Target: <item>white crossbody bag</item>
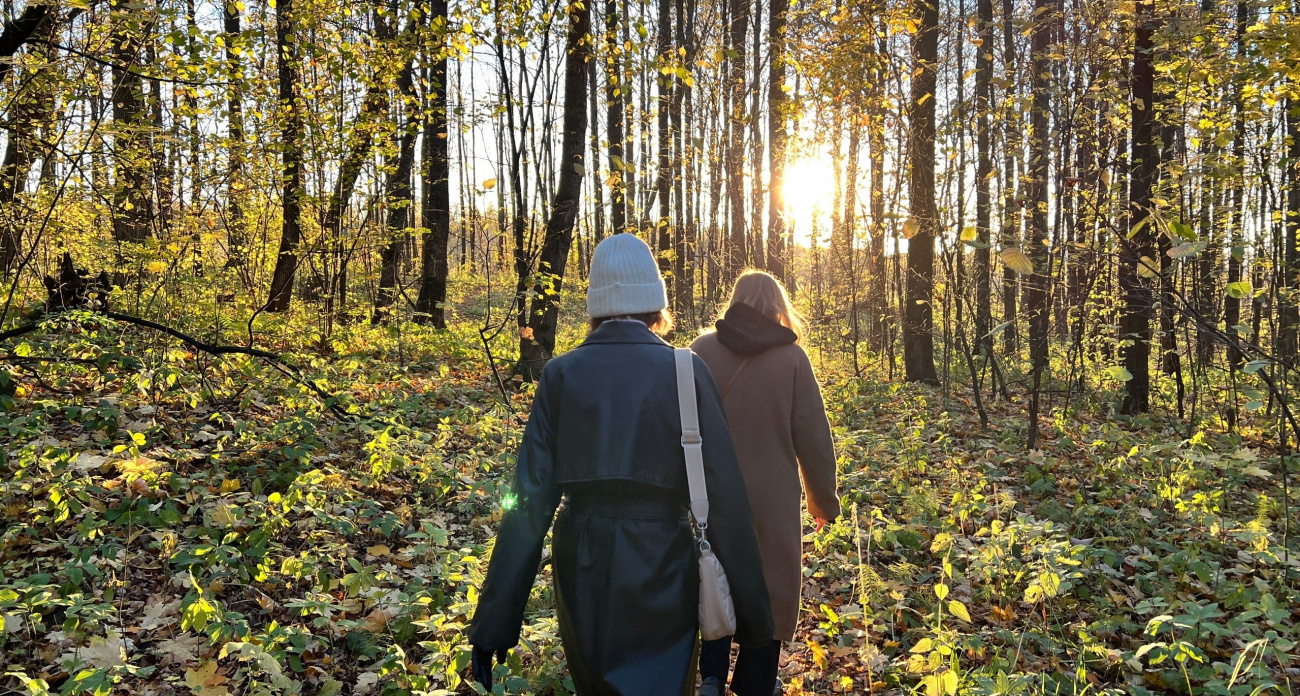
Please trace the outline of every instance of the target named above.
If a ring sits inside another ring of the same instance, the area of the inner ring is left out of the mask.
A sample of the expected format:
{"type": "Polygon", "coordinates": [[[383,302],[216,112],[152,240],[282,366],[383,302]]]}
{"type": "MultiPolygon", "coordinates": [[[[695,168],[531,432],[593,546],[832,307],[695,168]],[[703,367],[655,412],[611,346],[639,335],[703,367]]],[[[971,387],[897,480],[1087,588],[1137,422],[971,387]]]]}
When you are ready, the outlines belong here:
{"type": "Polygon", "coordinates": [[[699,622],[701,637],[706,641],[734,635],[736,628],[736,617],[727,577],[706,536],[708,525],[709,505],[704,474],[702,448],[693,371],[693,352],[687,348],[676,348],[674,352],[682,433],[681,442],[684,451],[688,481],[691,511],[695,521],[699,558],[700,585],[699,590],[699,622]]]}

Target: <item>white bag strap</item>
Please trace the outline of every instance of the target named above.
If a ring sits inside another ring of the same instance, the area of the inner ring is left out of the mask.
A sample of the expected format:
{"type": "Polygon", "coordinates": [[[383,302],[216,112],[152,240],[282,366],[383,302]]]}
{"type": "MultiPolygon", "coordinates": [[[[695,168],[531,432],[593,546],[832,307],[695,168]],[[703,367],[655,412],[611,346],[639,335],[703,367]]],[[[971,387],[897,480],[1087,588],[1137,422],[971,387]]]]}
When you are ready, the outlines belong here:
{"type": "Polygon", "coordinates": [[[693,369],[693,352],[688,348],[675,348],[674,352],[681,426],[682,431],[681,442],[685,455],[691,510],[702,540],[707,526],[709,507],[703,466],[702,441],[700,430],[693,369]]]}

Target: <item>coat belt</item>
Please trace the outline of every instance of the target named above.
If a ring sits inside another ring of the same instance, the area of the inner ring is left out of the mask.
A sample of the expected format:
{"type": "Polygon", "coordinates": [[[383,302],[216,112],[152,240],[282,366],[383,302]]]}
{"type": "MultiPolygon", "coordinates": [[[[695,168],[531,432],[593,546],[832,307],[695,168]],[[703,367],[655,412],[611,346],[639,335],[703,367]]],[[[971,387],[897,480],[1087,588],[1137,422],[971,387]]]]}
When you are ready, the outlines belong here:
{"type": "Polygon", "coordinates": [[[619,517],[665,519],[686,519],[687,509],[684,501],[648,498],[623,498],[584,494],[566,494],[565,507],[572,514],[590,514],[619,517]]]}

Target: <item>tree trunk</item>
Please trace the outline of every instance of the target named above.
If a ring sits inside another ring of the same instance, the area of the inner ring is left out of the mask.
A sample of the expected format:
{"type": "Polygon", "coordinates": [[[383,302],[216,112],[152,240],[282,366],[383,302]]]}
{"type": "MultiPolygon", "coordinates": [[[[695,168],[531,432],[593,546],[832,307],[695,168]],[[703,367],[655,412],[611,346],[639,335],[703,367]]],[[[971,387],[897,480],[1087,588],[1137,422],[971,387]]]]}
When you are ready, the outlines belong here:
{"type": "Polygon", "coordinates": [[[589,122],[592,130],[589,137],[591,156],[590,179],[594,201],[593,220],[593,233],[592,245],[598,243],[605,235],[606,206],[604,196],[600,151],[600,136],[598,131],[599,117],[598,90],[594,87],[598,84],[596,63],[594,59],[588,65],[589,103],[589,122]]]}
{"type": "Polygon", "coordinates": [[[443,304],[446,300],[449,270],[448,251],[450,232],[450,176],[447,107],[447,62],[445,40],[448,0],[429,0],[429,12],[437,37],[433,55],[424,57],[433,64],[428,85],[423,138],[423,166],[422,225],[426,230],[423,238],[421,268],[421,286],[416,305],[416,320],[422,322],[427,319],[437,329],[447,328],[443,304]]]}
{"type": "MultiPolygon", "coordinates": [[[[22,14],[14,21],[5,23],[3,31],[0,35],[0,60],[0,76],[0,80],[6,78],[15,65],[12,58],[26,43],[37,30],[49,19],[51,10],[58,11],[57,5],[42,3],[31,3],[26,5],[22,14]]],[[[115,2],[112,6],[115,11],[119,7],[115,2]]]]}
{"type": "MultiPolygon", "coordinates": [[[[166,236],[171,232],[173,207],[176,199],[174,190],[177,170],[175,163],[179,140],[174,118],[172,128],[168,129],[164,117],[164,102],[162,97],[161,80],[151,78],[148,82],[147,110],[152,121],[152,142],[149,151],[152,155],[152,179],[149,191],[153,191],[156,199],[153,209],[152,230],[166,236]]],[[[145,36],[145,65],[158,65],[159,35],[155,35],[151,28],[145,36]]],[[[173,91],[172,112],[176,113],[175,93],[173,91]]]]}
{"type": "Polygon", "coordinates": [[[223,23],[228,85],[227,90],[228,120],[228,178],[227,187],[228,207],[226,217],[228,252],[228,266],[242,267],[246,263],[247,249],[247,236],[244,218],[242,173],[244,148],[243,97],[243,72],[238,51],[242,48],[239,36],[242,32],[239,3],[234,0],[226,0],[223,4],[223,23]]]}
{"type": "Polygon", "coordinates": [[[141,23],[141,17],[147,14],[127,7],[123,0],[115,0],[112,4],[111,24],[113,28],[113,88],[112,92],[113,114],[113,146],[115,177],[113,192],[113,239],[120,243],[139,243],[150,237],[153,214],[151,187],[152,125],[148,122],[143,85],[138,68],[143,63],[141,35],[151,30],[141,23]]]}
{"type": "Polygon", "coordinates": [[[887,316],[889,311],[885,258],[885,176],[884,172],[886,140],[884,110],[880,99],[886,79],[887,67],[884,59],[886,38],[882,30],[878,38],[879,45],[874,47],[870,55],[870,83],[867,94],[867,120],[871,183],[870,202],[872,220],[869,269],[868,305],[870,314],[869,331],[872,338],[872,348],[877,351],[885,351],[887,341],[893,343],[887,316]]]}
{"type": "MultiPolygon", "coordinates": [[[[348,133],[344,158],[339,166],[339,173],[328,199],[321,225],[322,231],[329,236],[338,265],[338,274],[331,280],[328,294],[341,309],[345,307],[347,292],[346,258],[350,252],[345,242],[342,227],[343,217],[365,164],[369,161],[374,140],[375,124],[385,116],[387,97],[385,69],[380,68],[374,77],[374,83],[367,87],[359,112],[348,133]]],[[[381,41],[392,40],[394,33],[386,21],[376,25],[376,37],[381,41]]],[[[412,33],[416,25],[413,21],[406,29],[412,33]]]]}
{"type": "Polygon", "coordinates": [[[1037,448],[1038,422],[1041,379],[1047,362],[1050,311],[1047,292],[1050,273],[1047,249],[1049,144],[1048,91],[1049,70],[1048,57],[1052,25],[1057,11],[1054,0],[1035,0],[1030,52],[1031,94],[1032,102],[1030,120],[1028,172],[1026,196],[1030,211],[1030,224],[1025,242],[1034,268],[1026,278],[1024,299],[1028,315],[1031,368],[1031,398],[1028,419],[1028,449],[1037,448]]]}
{"type": "MultiPolygon", "coordinates": [[[[1006,86],[1003,135],[1004,165],[1002,188],[1000,243],[1003,249],[1020,247],[1019,233],[1022,217],[1020,205],[1017,200],[1017,187],[1019,176],[1018,164],[1020,148],[1019,135],[1020,129],[1019,108],[1015,103],[1018,75],[1015,39],[1017,35],[1014,25],[1014,0],[1003,0],[1002,13],[1004,48],[1003,52],[1006,86]]],[[[1018,278],[1014,270],[1003,264],[1003,320],[1008,326],[1003,330],[1004,350],[1008,355],[1014,353],[1018,346],[1017,320],[1018,278]]]]}
{"type": "MultiPolygon", "coordinates": [[[[674,236],[674,279],[673,309],[679,320],[694,320],[692,259],[691,255],[694,248],[693,232],[689,231],[694,224],[691,198],[694,189],[691,180],[689,158],[686,153],[690,146],[686,138],[688,114],[684,113],[691,87],[684,79],[675,86],[671,120],[673,135],[673,155],[675,215],[674,236]]],[[[695,9],[682,0],[675,0],[675,10],[678,18],[675,24],[675,43],[682,52],[684,66],[693,65],[695,59],[694,36],[687,31],[687,12],[695,9]]]]}
{"type": "Polygon", "coordinates": [[[976,320],[976,334],[980,350],[988,354],[992,353],[991,326],[991,212],[990,181],[993,171],[990,137],[991,80],[992,76],[993,7],[992,0],[977,0],[978,39],[975,82],[976,113],[975,118],[977,159],[975,176],[976,190],[976,234],[978,245],[975,250],[976,320]]]}
{"type": "MultiPolygon", "coordinates": [[[[848,149],[845,167],[845,188],[840,237],[841,248],[837,255],[838,281],[845,284],[841,288],[852,288],[856,292],[855,264],[853,259],[856,230],[857,196],[857,186],[860,148],[862,131],[861,120],[857,107],[854,105],[849,108],[848,129],[848,149]]],[[[852,317],[856,317],[858,308],[855,303],[849,310],[852,317]]]]}
{"type": "Polygon", "coordinates": [[[750,108],[748,121],[750,149],[749,157],[750,191],[749,205],[750,221],[746,236],[750,247],[748,254],[750,265],[756,268],[766,267],[766,255],[764,247],[764,231],[763,212],[764,208],[763,177],[764,145],[761,126],[762,121],[760,116],[762,71],[761,57],[762,41],[762,7],[767,0],[755,0],[753,4],[754,12],[752,19],[753,28],[751,48],[752,70],[748,90],[750,101],[750,108]]]}
{"type": "Polygon", "coordinates": [[[744,157],[746,41],[750,6],[747,0],[729,0],[727,68],[727,125],[729,136],[726,151],[727,164],[726,187],[730,220],[730,246],[728,250],[728,279],[734,278],[748,262],[745,212],[744,157]]]}
{"type": "Polygon", "coordinates": [[[627,221],[627,189],[625,183],[626,168],[625,155],[626,138],[624,123],[625,110],[624,103],[628,87],[623,81],[625,77],[621,60],[622,44],[618,36],[620,18],[617,0],[606,0],[604,16],[606,51],[607,55],[605,91],[606,101],[608,152],[611,168],[611,233],[616,234],[625,232],[627,221]]]}
{"type": "MultiPolygon", "coordinates": [[[[21,254],[21,242],[26,220],[25,206],[16,205],[26,191],[26,183],[35,159],[41,152],[40,132],[53,115],[56,98],[52,81],[57,75],[48,64],[23,75],[21,89],[14,94],[10,103],[8,135],[4,159],[0,166],[0,274],[7,273],[18,261],[21,254]]],[[[55,26],[53,15],[42,14],[43,19],[33,30],[47,37],[55,26]]],[[[50,167],[46,166],[42,168],[42,179],[50,167]]],[[[44,51],[35,50],[39,56],[44,51]]]]}
{"type": "Polygon", "coordinates": [[[908,381],[938,384],[933,352],[933,314],[932,310],[934,243],[938,222],[935,194],[935,162],[936,130],[935,125],[939,19],[937,3],[933,0],[916,0],[914,15],[920,22],[913,40],[913,54],[916,66],[911,80],[909,157],[910,163],[909,198],[910,231],[914,232],[908,240],[905,307],[903,315],[905,372],[908,381]]]}
{"type": "MultiPolygon", "coordinates": [[[[1229,285],[1242,281],[1246,243],[1243,232],[1243,209],[1246,165],[1245,154],[1245,107],[1243,101],[1244,76],[1234,77],[1234,123],[1232,149],[1232,166],[1235,170],[1232,175],[1230,223],[1228,233],[1231,247],[1227,262],[1227,281],[1229,285]]],[[[1248,2],[1238,2],[1236,24],[1236,58],[1243,70],[1249,58],[1246,51],[1246,33],[1254,14],[1248,2]]],[[[1234,297],[1232,292],[1224,292],[1224,321],[1230,335],[1236,335],[1233,327],[1240,324],[1240,298],[1234,297]]],[[[1243,358],[1241,352],[1233,346],[1228,347],[1228,357],[1231,368],[1235,370],[1241,365],[1243,358]]],[[[1236,417],[1230,414],[1230,420],[1236,417]]]]}
{"type": "Polygon", "coordinates": [[[388,164],[389,173],[386,194],[388,208],[387,231],[384,247],[381,252],[381,272],[372,321],[377,324],[386,318],[387,309],[394,302],[405,241],[413,222],[412,174],[414,162],[414,150],[419,121],[414,83],[413,57],[408,57],[402,68],[397,84],[397,99],[403,108],[394,111],[403,122],[397,126],[397,153],[388,164]]]}
{"type": "Polygon", "coordinates": [[[769,205],[767,255],[767,270],[781,280],[786,281],[786,224],[783,194],[784,170],[787,154],[788,128],[788,107],[785,93],[786,57],[786,32],[788,8],[788,0],[770,0],[769,39],[768,137],[769,143],[769,205]]]}
{"type": "Polygon", "coordinates": [[[1300,99],[1293,98],[1287,101],[1286,125],[1289,138],[1289,158],[1290,162],[1286,212],[1283,227],[1282,280],[1281,284],[1286,296],[1281,304],[1280,320],[1279,355],[1284,356],[1294,364],[1300,352],[1300,293],[1300,247],[1300,99]]]}
{"type": "Polygon", "coordinates": [[[25,191],[25,183],[29,175],[32,162],[30,155],[30,140],[36,135],[30,131],[26,111],[21,104],[15,104],[11,109],[10,116],[11,126],[8,130],[8,138],[3,163],[0,163],[0,213],[3,217],[0,221],[0,273],[8,273],[17,260],[20,252],[23,228],[23,222],[14,205],[25,191]]]}
{"type": "Polygon", "coordinates": [[[1039,373],[1045,366],[1048,350],[1048,327],[1050,315],[1048,304],[1048,256],[1047,252],[1048,220],[1049,123],[1048,104],[1049,58],[1051,26],[1057,10],[1054,0],[1036,0],[1031,37],[1030,58],[1031,107],[1026,189],[1026,204],[1030,208],[1029,225],[1025,241],[1026,252],[1034,266],[1033,272],[1024,277],[1024,300],[1029,322],[1029,340],[1032,369],[1039,373]]]}
{"type": "Polygon", "coordinates": [[[449,269],[448,248],[450,233],[450,182],[449,145],[447,135],[447,59],[444,45],[448,7],[447,0],[430,0],[430,16],[439,35],[432,61],[432,69],[427,89],[428,103],[426,107],[423,140],[423,173],[422,224],[425,230],[422,249],[421,287],[416,306],[417,322],[427,320],[440,329],[447,327],[443,305],[446,300],[449,269]]]}
{"type": "Polygon", "coordinates": [[[657,257],[659,267],[671,296],[676,282],[673,276],[670,204],[672,173],[670,113],[673,96],[673,78],[669,67],[676,63],[672,43],[671,0],[659,0],[657,4],[658,10],[657,33],[657,69],[656,130],[657,168],[655,185],[658,211],[653,239],[657,238],[657,257]]]}
{"type": "Polygon", "coordinates": [[[267,309],[274,312],[287,311],[290,307],[298,262],[297,250],[301,237],[301,200],[303,193],[301,165],[302,155],[302,117],[297,99],[299,76],[298,55],[293,0],[278,0],[276,7],[276,34],[278,95],[281,124],[280,143],[281,157],[282,211],[281,237],[273,275],[267,309]]]}
{"type": "Polygon", "coordinates": [[[559,176],[550,217],[547,222],[540,255],[536,293],[529,312],[528,330],[520,338],[520,358],[514,371],[528,380],[536,380],[554,352],[558,319],[558,303],[580,202],[586,134],[587,62],[592,59],[590,3],[583,0],[571,0],[567,7],[568,29],[566,44],[563,125],[559,176]]]}
{"type": "Polygon", "coordinates": [[[1129,239],[1121,241],[1119,281],[1123,304],[1120,320],[1121,352],[1124,367],[1130,374],[1122,410],[1129,415],[1148,411],[1150,386],[1149,364],[1154,298],[1148,277],[1152,269],[1142,270],[1145,264],[1155,264],[1155,223],[1150,219],[1152,192],[1158,172],[1158,152],[1154,138],[1153,100],[1154,88],[1153,36],[1155,29],[1154,0],[1138,0],[1136,7],[1131,103],[1132,164],[1130,170],[1130,190],[1127,226],[1129,239]]]}

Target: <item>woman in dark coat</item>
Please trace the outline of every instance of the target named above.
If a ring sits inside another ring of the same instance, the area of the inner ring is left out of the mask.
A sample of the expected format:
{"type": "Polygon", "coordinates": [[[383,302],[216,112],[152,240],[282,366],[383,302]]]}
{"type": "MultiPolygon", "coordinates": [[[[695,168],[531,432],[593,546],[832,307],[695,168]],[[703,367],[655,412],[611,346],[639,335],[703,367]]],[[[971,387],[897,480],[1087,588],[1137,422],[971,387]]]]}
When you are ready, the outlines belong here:
{"type": "MultiPolygon", "coordinates": [[[[668,327],[665,290],[650,248],[632,235],[620,234],[602,241],[593,256],[587,305],[593,330],[579,347],[550,361],[543,372],[518,457],[513,504],[503,515],[488,573],[469,632],[476,678],[490,685],[492,657],[516,646],[527,599],[537,571],[543,542],[557,507],[552,558],[557,618],[571,674],[579,696],[663,696],[694,691],[699,576],[688,501],[672,348],[650,330],[668,327]]],[[[705,364],[697,357],[694,366],[710,515],[708,537],[729,578],[741,652],[732,689],[743,696],[770,694],[774,674],[746,669],[748,648],[771,645],[774,629],[752,515],[716,387],[705,364]]]]}

